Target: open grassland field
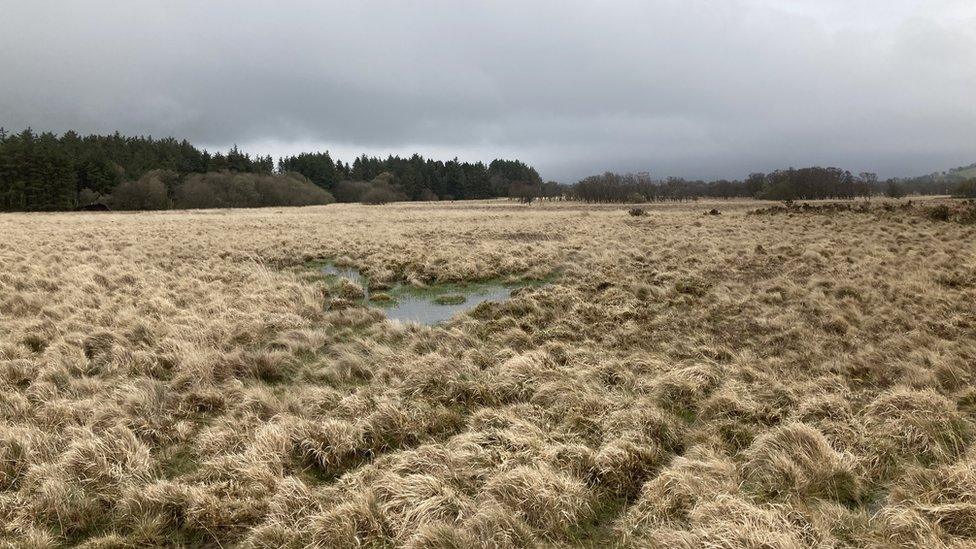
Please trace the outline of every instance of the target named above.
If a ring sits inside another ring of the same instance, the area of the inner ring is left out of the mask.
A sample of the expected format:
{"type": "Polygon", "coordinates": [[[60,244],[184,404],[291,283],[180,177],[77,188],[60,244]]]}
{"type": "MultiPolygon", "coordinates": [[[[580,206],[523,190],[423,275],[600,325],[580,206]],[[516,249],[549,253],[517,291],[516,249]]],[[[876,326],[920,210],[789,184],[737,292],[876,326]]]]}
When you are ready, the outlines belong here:
{"type": "Polygon", "coordinates": [[[934,219],[915,208],[785,209],[749,214],[767,203],[729,202],[647,206],[645,216],[628,216],[625,207],[493,202],[123,214],[16,214],[0,216],[0,542],[10,546],[437,547],[616,546],[681,548],[974,547],[976,537],[976,225],[934,219]],[[386,321],[383,311],[356,302],[357,288],[338,287],[309,267],[327,260],[358,268],[376,284],[538,280],[502,302],[488,303],[434,327],[386,321]]]}

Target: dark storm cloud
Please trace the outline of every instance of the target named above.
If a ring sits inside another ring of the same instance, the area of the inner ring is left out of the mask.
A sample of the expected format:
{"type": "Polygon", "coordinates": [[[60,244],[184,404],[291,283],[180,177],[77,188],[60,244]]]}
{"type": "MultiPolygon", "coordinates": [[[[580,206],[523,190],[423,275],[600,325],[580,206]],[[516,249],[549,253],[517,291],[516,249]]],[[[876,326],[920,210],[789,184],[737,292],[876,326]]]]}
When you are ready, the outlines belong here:
{"type": "Polygon", "coordinates": [[[414,152],[469,158],[517,156],[539,167],[544,176],[568,181],[607,168],[699,177],[742,176],[747,172],[791,165],[831,164],[888,175],[926,172],[976,160],[976,10],[970,1],[795,1],[776,0],[598,2],[107,2],[0,2],[0,124],[13,128],[175,135],[215,148],[237,143],[254,152],[286,153],[316,147],[341,152],[414,152]]]}

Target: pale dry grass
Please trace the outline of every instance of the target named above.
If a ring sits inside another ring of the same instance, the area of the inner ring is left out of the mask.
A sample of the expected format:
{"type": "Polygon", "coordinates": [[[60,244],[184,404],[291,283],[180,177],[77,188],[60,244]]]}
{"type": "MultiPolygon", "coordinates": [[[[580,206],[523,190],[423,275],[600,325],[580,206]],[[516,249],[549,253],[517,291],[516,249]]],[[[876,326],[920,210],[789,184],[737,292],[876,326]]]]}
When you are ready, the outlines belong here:
{"type": "Polygon", "coordinates": [[[652,205],[637,219],[623,207],[493,202],[123,214],[17,214],[0,216],[0,543],[11,546],[478,547],[586,546],[682,547],[966,547],[976,542],[976,306],[976,229],[897,209],[746,215],[759,204],[743,202],[652,205]],[[433,329],[385,321],[383,313],[353,304],[361,288],[331,287],[301,265],[324,257],[362,269],[378,287],[400,279],[417,285],[481,279],[557,278],[547,286],[525,288],[509,301],[484,306],[433,329]],[[723,215],[702,214],[715,205],[723,215]]]}

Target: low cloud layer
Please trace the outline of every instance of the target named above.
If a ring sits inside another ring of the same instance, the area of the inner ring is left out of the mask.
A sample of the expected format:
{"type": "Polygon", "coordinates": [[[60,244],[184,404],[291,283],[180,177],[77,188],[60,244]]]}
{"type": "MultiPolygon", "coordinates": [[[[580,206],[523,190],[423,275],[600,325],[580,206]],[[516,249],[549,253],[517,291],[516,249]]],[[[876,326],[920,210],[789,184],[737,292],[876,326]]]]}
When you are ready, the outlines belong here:
{"type": "Polygon", "coordinates": [[[515,156],[537,166],[544,177],[568,182],[607,169],[704,178],[741,177],[750,171],[825,163],[888,175],[920,174],[976,161],[976,8],[970,0],[878,0],[846,1],[705,0],[550,2],[493,1],[359,2],[85,2],[0,0],[0,126],[42,130],[174,135],[214,149],[237,144],[254,153],[280,154],[327,148],[347,158],[356,153],[421,153],[470,159],[515,156]]]}

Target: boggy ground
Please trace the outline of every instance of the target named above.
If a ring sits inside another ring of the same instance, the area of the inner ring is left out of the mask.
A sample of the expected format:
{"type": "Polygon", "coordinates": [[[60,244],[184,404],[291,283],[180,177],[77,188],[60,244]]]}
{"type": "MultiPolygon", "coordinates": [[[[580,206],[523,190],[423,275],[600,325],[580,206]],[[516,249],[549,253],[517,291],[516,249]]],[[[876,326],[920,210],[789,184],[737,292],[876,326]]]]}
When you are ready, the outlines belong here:
{"type": "Polygon", "coordinates": [[[976,536],[976,252],[974,226],[931,219],[904,208],[749,214],[761,205],[741,202],[649,206],[647,216],[630,217],[624,207],[496,202],[126,214],[20,214],[0,216],[0,540],[10,546],[483,547],[543,546],[724,547],[972,547],[976,536]],[[347,302],[303,264],[329,258],[361,268],[373,280],[431,282],[556,277],[550,285],[521,289],[506,303],[484,305],[444,326],[424,327],[386,322],[381,312],[347,302]]]}

